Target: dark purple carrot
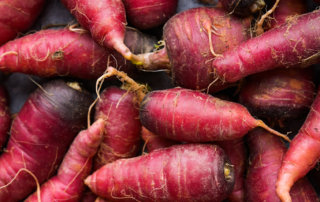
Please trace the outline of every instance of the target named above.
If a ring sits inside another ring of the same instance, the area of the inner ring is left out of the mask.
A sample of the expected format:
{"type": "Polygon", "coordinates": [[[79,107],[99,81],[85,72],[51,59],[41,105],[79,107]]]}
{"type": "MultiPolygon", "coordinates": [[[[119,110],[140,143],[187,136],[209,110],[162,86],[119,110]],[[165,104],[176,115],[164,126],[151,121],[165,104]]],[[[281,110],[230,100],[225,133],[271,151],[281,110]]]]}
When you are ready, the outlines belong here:
{"type": "Polygon", "coordinates": [[[0,151],[5,144],[9,135],[9,131],[11,119],[10,116],[8,94],[6,88],[2,85],[0,85],[0,151]]]}
{"type": "Polygon", "coordinates": [[[141,134],[142,138],[144,141],[148,152],[152,152],[154,150],[162,148],[165,148],[173,145],[180,144],[180,142],[179,142],[164,138],[161,136],[155,134],[150,131],[144,127],[142,127],[141,134]]]}
{"type": "MultiPolygon", "coordinates": [[[[275,137],[275,136],[262,129],[256,129],[248,134],[248,144],[250,152],[249,163],[246,181],[247,201],[252,202],[269,201],[276,202],[280,202],[280,200],[276,193],[276,183],[279,170],[284,156],[286,151],[286,147],[279,137],[275,137]]],[[[305,177],[295,184],[290,192],[290,194],[295,202],[303,202],[318,201],[317,194],[309,181],[305,177]]]]}
{"type": "Polygon", "coordinates": [[[75,202],[79,201],[82,195],[84,188],[84,179],[90,174],[92,166],[92,158],[96,153],[102,140],[104,132],[104,121],[101,119],[95,122],[86,130],[81,131],[73,141],[60,166],[57,175],[51,178],[42,185],[40,191],[34,193],[28,197],[25,201],[27,202],[50,201],[62,201],[75,202]]]}
{"type": "Polygon", "coordinates": [[[60,29],[58,30],[43,30],[20,38],[7,43],[0,47],[0,70],[4,72],[18,72],[45,77],[54,76],[70,76],[87,79],[95,79],[102,75],[108,65],[114,65],[118,68],[125,71],[130,71],[130,65],[117,52],[103,48],[93,41],[90,35],[66,29],[60,29]]]}
{"type": "Polygon", "coordinates": [[[313,72],[311,68],[305,69],[298,69],[295,68],[291,69],[278,69],[264,72],[248,77],[241,89],[239,95],[239,99],[240,103],[247,107],[250,112],[260,118],[277,121],[293,120],[307,114],[313,101],[316,92],[315,85],[313,82],[313,72]]]}
{"type": "Polygon", "coordinates": [[[210,72],[216,76],[214,78],[227,82],[235,82],[248,75],[276,68],[284,67],[288,68],[298,66],[303,67],[307,67],[320,61],[320,26],[318,26],[320,22],[320,10],[316,10],[316,11],[302,15],[290,18],[290,20],[278,27],[270,30],[259,36],[248,40],[237,46],[237,47],[225,52],[222,56],[215,59],[212,64],[212,72],[210,72]]]}
{"type": "Polygon", "coordinates": [[[0,45],[1,45],[10,40],[15,38],[19,32],[25,32],[34,22],[41,12],[43,7],[45,3],[45,0],[34,0],[30,1],[20,0],[1,0],[0,5],[0,14],[1,12],[0,20],[0,45]]]}
{"type": "Polygon", "coordinates": [[[211,62],[219,55],[249,38],[249,31],[250,23],[249,19],[239,19],[227,14],[223,9],[202,7],[200,8],[194,8],[177,14],[170,19],[164,26],[163,36],[165,43],[165,47],[158,51],[141,55],[137,55],[142,62],[142,68],[147,69],[154,69],[167,66],[171,72],[174,83],[182,87],[200,90],[205,90],[209,87],[211,91],[216,91],[227,86],[221,83],[221,87],[210,88],[210,84],[214,82],[214,75],[211,62]]]}
{"type": "Polygon", "coordinates": [[[235,184],[232,193],[228,196],[227,200],[231,202],[245,202],[246,200],[246,196],[245,183],[244,185],[246,166],[247,154],[245,144],[243,138],[239,138],[241,139],[237,139],[228,141],[222,141],[216,142],[214,143],[223,148],[230,160],[230,162],[233,166],[234,170],[234,176],[235,184]]]}
{"type": "Polygon", "coordinates": [[[140,120],[143,126],[154,133],[169,139],[180,141],[193,142],[206,142],[211,141],[234,140],[242,137],[250,130],[256,127],[262,127],[268,130],[274,134],[282,137],[288,140],[286,136],[279,133],[270,128],[263,122],[252,117],[245,107],[237,103],[222,100],[198,91],[180,88],[174,88],[165,90],[153,91],[147,94],[141,104],[140,111],[140,120]]]}
{"type": "Polygon", "coordinates": [[[26,197],[36,189],[36,182],[40,183],[44,182],[54,175],[66,152],[71,143],[78,132],[85,127],[88,108],[92,101],[90,94],[80,90],[75,84],[72,88],[62,81],[51,81],[35,91],[29,98],[13,121],[11,128],[10,138],[6,150],[0,157],[0,173],[2,173],[0,180],[0,201],[20,201],[26,197]]]}
{"type": "Polygon", "coordinates": [[[101,94],[95,109],[95,119],[103,119],[105,122],[105,133],[103,141],[94,160],[94,168],[95,170],[106,164],[121,158],[127,158],[136,156],[141,144],[141,136],[140,138],[141,124],[139,118],[139,103],[132,92],[128,92],[117,87],[110,87],[103,90],[101,94]]]}
{"type": "Polygon", "coordinates": [[[130,24],[134,27],[141,29],[149,29],[157,27],[164,24],[170,17],[176,13],[177,5],[179,0],[146,0],[142,1],[138,0],[123,0],[124,5],[126,10],[127,18],[130,24]]]}
{"type": "Polygon", "coordinates": [[[183,145],[177,145],[167,148],[159,149],[142,156],[129,159],[120,159],[114,162],[107,164],[85,179],[85,183],[96,194],[108,200],[143,201],[175,202],[196,201],[202,202],[211,201],[221,201],[226,198],[231,191],[234,183],[234,172],[224,151],[219,147],[215,145],[187,144],[183,145]]]}

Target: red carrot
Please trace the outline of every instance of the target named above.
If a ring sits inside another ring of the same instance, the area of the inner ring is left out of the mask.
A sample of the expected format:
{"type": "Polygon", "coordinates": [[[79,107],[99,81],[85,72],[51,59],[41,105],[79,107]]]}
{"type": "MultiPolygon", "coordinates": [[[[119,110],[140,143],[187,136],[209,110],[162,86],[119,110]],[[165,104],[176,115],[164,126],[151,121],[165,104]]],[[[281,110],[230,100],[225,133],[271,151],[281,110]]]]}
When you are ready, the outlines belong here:
{"type": "Polygon", "coordinates": [[[8,96],[7,91],[3,85],[0,85],[0,152],[3,146],[4,146],[9,134],[10,122],[10,114],[9,107],[8,96]]]}
{"type": "Polygon", "coordinates": [[[145,142],[147,149],[148,152],[152,152],[152,151],[157,149],[164,148],[177,144],[181,144],[179,142],[164,138],[160,136],[153,133],[144,127],[143,126],[141,132],[142,138],[145,142]]]}
{"type": "Polygon", "coordinates": [[[104,198],[111,200],[140,201],[161,201],[165,202],[174,201],[178,202],[187,201],[221,201],[226,198],[232,189],[234,181],[234,172],[224,152],[220,147],[213,145],[190,144],[188,145],[177,145],[167,148],[156,150],[148,154],[142,156],[129,159],[121,159],[111,163],[107,164],[85,179],[85,182],[93,192],[104,198]]]}
{"type": "Polygon", "coordinates": [[[250,76],[242,87],[239,94],[239,99],[240,103],[247,107],[249,111],[260,118],[276,121],[293,120],[307,114],[312,103],[316,92],[315,85],[313,82],[313,72],[311,68],[305,69],[300,69],[295,68],[291,69],[277,69],[260,73],[250,76]]]}
{"type": "MultiPolygon", "coordinates": [[[[266,131],[261,129],[256,129],[248,134],[248,141],[250,153],[250,158],[246,181],[247,201],[253,202],[266,201],[279,202],[280,200],[276,193],[276,182],[279,170],[284,156],[286,151],[286,148],[281,139],[272,135],[266,131]]],[[[317,194],[311,184],[307,179],[308,178],[303,178],[295,184],[290,192],[293,198],[293,201],[297,202],[318,201],[317,194]]]]}
{"type": "Polygon", "coordinates": [[[245,107],[237,103],[221,100],[212,96],[197,91],[180,88],[176,88],[166,90],[152,91],[145,96],[140,108],[140,120],[143,126],[154,133],[167,138],[180,141],[193,142],[202,142],[228,140],[232,140],[243,137],[249,130],[259,126],[264,128],[288,140],[287,137],[273,130],[267,126],[260,120],[254,119],[249,113],[245,107]]]}
{"type": "Polygon", "coordinates": [[[101,47],[92,40],[90,35],[76,32],[65,29],[60,29],[58,30],[43,30],[26,36],[7,43],[0,48],[0,70],[4,72],[19,72],[29,74],[33,74],[39,76],[46,77],[59,75],[60,76],[71,76],[88,79],[98,78],[105,70],[108,65],[117,65],[117,68],[127,71],[131,66],[126,65],[126,61],[120,55],[113,51],[101,47]]]}
{"type": "Polygon", "coordinates": [[[149,29],[154,28],[163,24],[175,13],[177,8],[178,0],[149,0],[145,1],[129,0],[123,0],[124,3],[128,20],[133,26],[139,29],[149,29]]]}
{"type": "Polygon", "coordinates": [[[215,77],[227,82],[235,82],[248,75],[280,67],[289,67],[298,66],[307,67],[320,61],[320,56],[319,52],[320,48],[320,26],[318,26],[320,22],[320,10],[316,10],[316,11],[292,18],[284,24],[279,27],[272,29],[257,37],[250,39],[229,51],[225,52],[222,56],[215,59],[212,64],[214,69],[211,73],[215,74],[215,77]]]}
{"type": "MultiPolygon", "coordinates": [[[[202,90],[206,90],[214,80],[213,70],[211,64],[215,57],[221,54],[227,50],[234,47],[249,38],[249,29],[250,23],[249,19],[239,19],[229,15],[221,9],[201,7],[192,9],[179,13],[171,18],[164,26],[163,36],[165,43],[165,48],[155,52],[141,55],[138,55],[143,64],[143,68],[147,69],[150,67],[153,69],[159,66],[162,67],[167,66],[171,72],[173,81],[178,85],[187,88],[202,90]]],[[[214,89],[209,88],[212,91],[220,90],[222,88],[214,89]]]]}
{"type": "Polygon", "coordinates": [[[105,122],[105,133],[103,142],[102,142],[96,157],[94,163],[95,170],[99,168],[105,164],[113,161],[120,158],[126,158],[136,156],[141,142],[140,134],[141,128],[141,124],[139,120],[139,112],[138,108],[139,104],[135,99],[134,94],[125,90],[115,87],[106,88],[101,94],[100,98],[96,106],[95,119],[102,118],[105,122]]]}
{"type": "Polygon", "coordinates": [[[277,186],[277,193],[281,200],[287,202],[291,201],[291,196],[290,198],[289,192],[291,188],[296,181],[304,176],[314,167],[320,156],[320,144],[319,146],[320,134],[319,130],[320,124],[320,119],[319,115],[320,105],[320,88],[316,97],[312,105],[309,113],[303,125],[297,134],[292,141],[287,152],[284,157],[283,160],[278,177],[277,186]]]}
{"type": "Polygon", "coordinates": [[[62,162],[59,168],[57,175],[49,179],[46,183],[42,185],[39,193],[36,192],[31,195],[25,200],[26,202],[39,201],[75,201],[79,201],[83,191],[84,187],[84,179],[90,174],[92,165],[92,157],[95,155],[102,140],[104,131],[104,122],[101,118],[94,123],[86,130],[80,132],[75,139],[71,145],[62,162]]]}
{"type": "Polygon", "coordinates": [[[229,140],[231,141],[226,141],[214,142],[223,149],[226,153],[226,154],[229,158],[231,163],[234,167],[234,174],[235,184],[232,193],[228,196],[227,200],[231,202],[242,202],[246,201],[245,191],[245,187],[244,183],[246,166],[246,158],[247,160],[246,150],[243,138],[239,138],[241,139],[229,140]]]}
{"type": "Polygon", "coordinates": [[[62,0],[62,2],[70,11],[76,18],[82,27],[89,30],[94,40],[99,43],[99,44],[109,48],[114,49],[120,53],[125,59],[131,60],[133,54],[124,43],[125,30],[126,20],[126,15],[124,6],[122,0],[103,0],[105,1],[97,0],[62,0]]]}
{"type": "Polygon", "coordinates": [[[34,0],[30,1],[20,0],[1,0],[0,7],[0,11],[1,15],[0,18],[0,45],[1,45],[10,40],[16,37],[19,32],[24,32],[33,24],[35,20],[41,12],[43,7],[45,3],[45,0],[34,0]]]}
{"type": "Polygon", "coordinates": [[[51,81],[35,91],[29,98],[20,111],[14,120],[11,127],[11,134],[6,151],[0,157],[0,173],[3,173],[0,177],[0,201],[18,201],[23,199],[35,190],[36,182],[41,183],[50,178],[55,172],[69,146],[76,135],[85,125],[87,112],[88,108],[92,101],[90,94],[76,90],[70,87],[62,81],[51,81]]]}
{"type": "Polygon", "coordinates": [[[296,15],[299,15],[307,12],[307,5],[305,1],[303,0],[281,0],[278,5],[273,14],[272,18],[270,18],[271,28],[278,26],[284,23],[292,17],[296,15]]]}

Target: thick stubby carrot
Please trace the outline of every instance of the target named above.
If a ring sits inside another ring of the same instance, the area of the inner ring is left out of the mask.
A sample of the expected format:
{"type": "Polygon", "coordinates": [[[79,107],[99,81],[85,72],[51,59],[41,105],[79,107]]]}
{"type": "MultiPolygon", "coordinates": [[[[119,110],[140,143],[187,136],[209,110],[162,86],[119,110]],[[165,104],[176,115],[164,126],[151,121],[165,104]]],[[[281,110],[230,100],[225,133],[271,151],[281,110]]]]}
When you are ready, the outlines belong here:
{"type": "Polygon", "coordinates": [[[139,103],[135,99],[134,94],[128,91],[128,92],[117,87],[110,87],[105,89],[104,89],[96,106],[95,113],[95,119],[103,119],[105,122],[105,133],[103,141],[94,160],[94,169],[96,170],[105,164],[116,160],[116,159],[136,156],[139,149],[141,141],[140,133],[141,129],[141,124],[139,118],[139,103]]]}
{"type": "Polygon", "coordinates": [[[131,0],[123,0],[128,20],[131,25],[139,29],[150,29],[164,24],[170,17],[176,13],[177,8],[178,0],[147,0],[143,1],[131,0]]]}
{"type": "Polygon", "coordinates": [[[177,145],[167,148],[159,149],[142,156],[129,159],[121,159],[111,163],[107,164],[85,179],[85,183],[93,192],[102,197],[110,200],[137,201],[161,201],[165,202],[172,201],[178,202],[197,201],[201,202],[210,201],[221,201],[226,198],[232,189],[234,181],[234,172],[224,151],[219,147],[215,145],[187,144],[183,145],[177,145]]]}
{"type": "Polygon", "coordinates": [[[127,59],[130,60],[132,56],[131,52],[124,43],[125,30],[126,20],[126,15],[124,6],[122,0],[62,0],[62,2],[76,18],[82,27],[89,30],[94,40],[99,43],[99,44],[109,48],[114,49],[127,59]]]}
{"type": "MultiPolygon", "coordinates": [[[[265,201],[280,202],[280,200],[276,193],[276,183],[279,170],[284,156],[286,151],[286,147],[279,137],[276,137],[266,131],[262,129],[256,129],[248,134],[248,144],[250,152],[249,163],[246,181],[247,201],[254,202],[265,201]]],[[[308,178],[303,178],[296,183],[290,192],[294,202],[303,202],[318,201],[317,194],[311,184],[307,179],[308,178]]]]}
{"type": "Polygon", "coordinates": [[[21,0],[1,0],[0,7],[0,14],[1,12],[0,21],[0,45],[1,45],[10,40],[16,37],[19,32],[24,32],[33,24],[35,20],[41,12],[43,7],[45,3],[45,0],[33,0],[29,1],[21,0]]]}
{"type": "Polygon", "coordinates": [[[290,198],[289,192],[291,188],[296,181],[304,176],[314,167],[318,160],[320,156],[320,116],[319,112],[320,108],[320,88],[316,97],[314,101],[311,106],[310,111],[304,123],[298,133],[294,138],[290,144],[289,148],[284,157],[280,170],[277,183],[277,193],[281,200],[287,202],[291,201],[291,196],[290,198]]]}
{"type": "Polygon", "coordinates": [[[320,10],[316,10],[316,11],[291,18],[284,24],[276,28],[270,30],[257,37],[248,40],[237,46],[237,47],[225,52],[222,56],[215,59],[212,64],[212,74],[215,74],[215,78],[218,78],[223,81],[228,82],[235,82],[248,75],[276,68],[292,67],[296,66],[307,67],[320,61],[320,10]]]}
{"type": "Polygon", "coordinates": [[[143,126],[154,133],[167,138],[179,141],[194,142],[205,142],[212,141],[233,140],[243,137],[248,131],[256,127],[260,126],[267,129],[275,134],[282,136],[282,135],[268,127],[263,122],[252,117],[245,107],[237,103],[222,100],[198,91],[180,88],[174,88],[165,90],[153,91],[147,94],[141,104],[140,111],[140,120],[143,126]]]}
{"type": "Polygon", "coordinates": [[[240,103],[247,107],[250,112],[260,118],[266,119],[279,120],[283,121],[296,119],[307,114],[315,96],[316,90],[313,80],[313,69],[310,68],[306,69],[300,69],[294,68],[292,69],[277,69],[259,73],[251,76],[247,78],[239,93],[239,99],[240,103]]]}
{"type": "Polygon", "coordinates": [[[18,72],[35,75],[43,77],[56,76],[70,76],[87,79],[92,79],[97,78],[102,75],[108,65],[114,64],[116,67],[125,71],[131,68],[126,65],[126,61],[116,52],[101,47],[93,41],[89,34],[83,34],[65,29],[60,29],[58,30],[43,30],[20,38],[7,43],[0,47],[0,71],[7,72],[18,72]]]}
{"type": "Polygon", "coordinates": [[[0,85],[0,152],[1,154],[1,150],[7,140],[7,139],[9,135],[10,122],[11,122],[9,107],[9,103],[8,96],[6,88],[2,85],[0,85]]]}
{"type": "MultiPolygon", "coordinates": [[[[168,20],[164,27],[163,36],[165,43],[165,47],[158,51],[138,56],[143,57],[144,63],[142,68],[153,68],[167,66],[172,74],[172,79],[175,84],[182,87],[200,90],[205,90],[214,80],[214,75],[211,66],[212,61],[218,55],[246,40],[250,37],[249,34],[250,21],[247,19],[239,19],[230,15],[221,9],[202,7],[200,8],[193,8],[177,14],[168,20]],[[165,65],[165,61],[170,64],[165,65]]],[[[212,92],[227,86],[219,82],[222,87],[217,89],[209,88],[212,92]]]]}
{"type": "Polygon", "coordinates": [[[38,199],[42,201],[62,201],[75,202],[79,201],[81,196],[84,189],[84,179],[90,174],[92,165],[92,157],[95,155],[102,140],[104,131],[104,121],[100,119],[96,121],[86,130],[81,131],[76,137],[72,143],[61,164],[58,170],[57,175],[51,178],[45,183],[41,186],[40,193],[36,192],[29,196],[25,201],[28,202],[38,202],[38,199]],[[40,194],[40,198],[39,199],[38,194],[40,194]]]}
{"type": "Polygon", "coordinates": [[[228,141],[223,141],[215,142],[215,145],[216,144],[222,148],[226,153],[226,154],[229,158],[231,163],[234,167],[234,176],[235,184],[232,193],[230,193],[227,199],[230,202],[244,202],[246,201],[245,190],[245,185],[244,183],[246,166],[247,154],[245,145],[244,140],[243,138],[239,138],[241,139],[237,139],[228,141]]]}
{"type": "Polygon", "coordinates": [[[227,10],[230,14],[234,14],[240,16],[248,16],[253,14],[259,11],[266,6],[264,0],[219,0],[219,1],[225,10],[227,10]]]}
{"type": "Polygon", "coordinates": [[[58,166],[61,162],[69,146],[78,132],[85,127],[87,112],[89,106],[93,100],[90,94],[75,89],[70,87],[64,81],[51,81],[35,91],[29,98],[13,121],[11,128],[11,134],[6,151],[0,157],[0,201],[18,201],[23,199],[36,189],[36,180],[40,183],[42,183],[54,175],[58,166]]]}
{"type": "Polygon", "coordinates": [[[144,127],[142,127],[141,134],[142,138],[144,141],[146,145],[147,149],[148,152],[152,152],[152,151],[157,149],[164,148],[177,144],[180,144],[180,142],[179,142],[164,138],[161,136],[155,134],[150,131],[144,127]]]}

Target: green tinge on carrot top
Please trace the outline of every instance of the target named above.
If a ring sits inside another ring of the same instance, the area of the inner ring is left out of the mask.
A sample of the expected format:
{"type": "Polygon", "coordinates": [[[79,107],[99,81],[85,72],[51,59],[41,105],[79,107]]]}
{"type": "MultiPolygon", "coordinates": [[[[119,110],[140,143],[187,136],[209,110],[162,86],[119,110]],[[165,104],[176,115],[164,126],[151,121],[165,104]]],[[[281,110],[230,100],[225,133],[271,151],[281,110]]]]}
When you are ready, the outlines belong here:
{"type": "Polygon", "coordinates": [[[291,141],[288,136],[277,131],[273,129],[268,126],[261,120],[256,120],[257,124],[256,122],[256,125],[263,128],[269,132],[286,140],[289,142],[291,142],[291,141]]]}

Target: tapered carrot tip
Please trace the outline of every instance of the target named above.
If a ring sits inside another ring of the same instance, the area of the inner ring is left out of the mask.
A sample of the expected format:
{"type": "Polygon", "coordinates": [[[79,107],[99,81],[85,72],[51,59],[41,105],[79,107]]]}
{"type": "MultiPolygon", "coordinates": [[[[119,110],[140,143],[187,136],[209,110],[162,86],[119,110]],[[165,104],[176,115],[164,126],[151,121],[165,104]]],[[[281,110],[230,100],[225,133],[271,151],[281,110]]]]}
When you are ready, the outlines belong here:
{"type": "Polygon", "coordinates": [[[281,137],[289,142],[291,142],[291,141],[288,136],[277,131],[273,129],[268,126],[261,120],[255,120],[257,121],[256,125],[263,128],[269,132],[277,136],[281,137]]]}
{"type": "Polygon", "coordinates": [[[290,197],[288,186],[283,185],[279,184],[277,184],[277,186],[276,191],[278,196],[282,202],[292,202],[291,195],[290,197]]]}

